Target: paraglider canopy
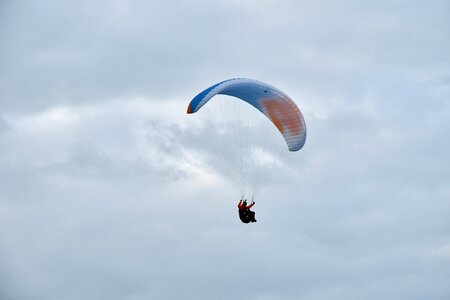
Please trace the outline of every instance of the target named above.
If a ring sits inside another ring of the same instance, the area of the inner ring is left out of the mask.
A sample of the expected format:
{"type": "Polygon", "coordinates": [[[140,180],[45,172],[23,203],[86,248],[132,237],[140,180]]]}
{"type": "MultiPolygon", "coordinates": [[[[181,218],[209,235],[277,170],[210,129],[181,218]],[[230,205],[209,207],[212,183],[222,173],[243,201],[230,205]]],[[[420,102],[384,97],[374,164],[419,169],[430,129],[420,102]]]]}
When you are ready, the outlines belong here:
{"type": "Polygon", "coordinates": [[[290,151],[298,151],[304,146],[306,138],[306,128],[304,120],[299,108],[287,95],[278,89],[265,83],[256,80],[243,78],[235,78],[220,82],[206,89],[197,95],[188,105],[187,112],[189,114],[196,112],[216,95],[220,94],[232,96],[240,99],[250,104],[261,112],[272,121],[284,138],[290,151]]]}

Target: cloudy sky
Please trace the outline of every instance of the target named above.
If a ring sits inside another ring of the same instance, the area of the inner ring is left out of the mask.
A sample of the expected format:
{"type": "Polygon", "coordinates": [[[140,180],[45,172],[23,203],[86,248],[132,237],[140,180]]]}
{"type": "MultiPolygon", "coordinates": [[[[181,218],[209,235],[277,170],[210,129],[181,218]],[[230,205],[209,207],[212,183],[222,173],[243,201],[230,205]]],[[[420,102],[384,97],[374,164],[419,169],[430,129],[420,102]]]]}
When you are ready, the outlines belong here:
{"type": "Polygon", "coordinates": [[[108,1],[0,1],[0,299],[282,299],[326,300],[331,299],[449,299],[450,293],[450,5],[448,1],[298,1],[234,1],[108,1]],[[204,88],[231,77],[249,77],[272,84],[289,94],[303,111],[309,134],[304,148],[272,172],[278,173],[258,193],[255,209],[259,223],[243,225],[237,217],[236,204],[240,196],[209,143],[215,127],[185,113],[188,101],[204,88]]]}

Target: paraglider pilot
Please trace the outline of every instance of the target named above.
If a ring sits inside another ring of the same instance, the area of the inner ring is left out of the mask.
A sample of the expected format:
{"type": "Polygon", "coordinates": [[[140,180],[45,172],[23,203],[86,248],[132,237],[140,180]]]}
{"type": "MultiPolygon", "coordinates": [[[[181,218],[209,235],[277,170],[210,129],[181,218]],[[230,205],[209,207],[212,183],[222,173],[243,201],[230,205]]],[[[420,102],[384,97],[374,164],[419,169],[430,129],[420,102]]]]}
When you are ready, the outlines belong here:
{"type": "Polygon", "coordinates": [[[247,206],[247,199],[241,199],[238,204],[239,214],[240,220],[244,223],[257,222],[257,220],[255,218],[255,212],[250,210],[254,205],[256,203],[253,201],[253,199],[251,204],[247,206]]]}

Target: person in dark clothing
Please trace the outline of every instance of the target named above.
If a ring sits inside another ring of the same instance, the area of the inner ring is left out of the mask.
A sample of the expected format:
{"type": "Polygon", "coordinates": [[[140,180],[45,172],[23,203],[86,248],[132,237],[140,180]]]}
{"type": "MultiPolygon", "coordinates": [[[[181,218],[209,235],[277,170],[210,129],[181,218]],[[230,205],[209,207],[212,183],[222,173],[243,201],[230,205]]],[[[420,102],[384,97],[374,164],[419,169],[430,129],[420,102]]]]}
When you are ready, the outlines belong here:
{"type": "Polygon", "coordinates": [[[252,203],[251,204],[247,206],[247,200],[241,199],[238,204],[239,214],[240,220],[244,223],[257,222],[257,220],[255,218],[255,212],[250,210],[255,204],[255,203],[252,199],[252,203]]]}

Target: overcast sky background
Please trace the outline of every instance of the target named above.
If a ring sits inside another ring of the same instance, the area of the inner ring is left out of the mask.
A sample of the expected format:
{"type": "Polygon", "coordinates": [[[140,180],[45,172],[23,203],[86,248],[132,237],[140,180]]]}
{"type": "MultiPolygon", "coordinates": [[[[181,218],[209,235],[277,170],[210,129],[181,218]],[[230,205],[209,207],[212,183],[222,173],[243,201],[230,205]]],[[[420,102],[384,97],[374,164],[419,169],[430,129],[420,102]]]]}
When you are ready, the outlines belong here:
{"type": "Polygon", "coordinates": [[[316,300],[339,299],[450,299],[450,3],[444,1],[344,1],[0,1],[0,299],[293,299],[316,300]],[[188,101],[200,91],[219,81],[234,77],[249,77],[272,84],[289,94],[301,108],[309,130],[305,147],[291,160],[291,169],[282,170],[260,193],[255,207],[258,223],[245,226],[237,218],[236,203],[240,196],[216,166],[208,163],[207,138],[212,129],[195,122],[185,113],[188,101]]]}

